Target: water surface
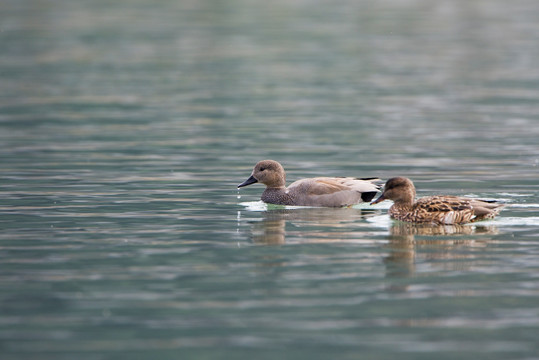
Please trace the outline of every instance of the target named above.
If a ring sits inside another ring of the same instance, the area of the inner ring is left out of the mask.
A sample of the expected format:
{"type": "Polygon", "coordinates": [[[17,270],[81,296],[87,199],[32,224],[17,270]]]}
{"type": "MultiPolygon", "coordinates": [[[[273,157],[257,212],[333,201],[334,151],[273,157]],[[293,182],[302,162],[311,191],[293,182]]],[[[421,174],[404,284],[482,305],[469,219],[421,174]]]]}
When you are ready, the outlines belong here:
{"type": "Polygon", "coordinates": [[[539,67],[539,4],[533,0],[428,2],[420,1],[278,1],[254,3],[249,1],[9,1],[0,3],[0,349],[3,359],[289,358],[300,359],[455,359],[534,359],[539,357],[539,181],[539,67]],[[260,184],[237,191],[236,186],[248,177],[256,160],[273,157],[284,165],[290,182],[307,176],[408,176],[415,181],[419,195],[446,194],[483,197],[508,203],[498,219],[459,227],[410,226],[388,219],[388,203],[344,209],[284,208],[260,204],[260,184]]]}

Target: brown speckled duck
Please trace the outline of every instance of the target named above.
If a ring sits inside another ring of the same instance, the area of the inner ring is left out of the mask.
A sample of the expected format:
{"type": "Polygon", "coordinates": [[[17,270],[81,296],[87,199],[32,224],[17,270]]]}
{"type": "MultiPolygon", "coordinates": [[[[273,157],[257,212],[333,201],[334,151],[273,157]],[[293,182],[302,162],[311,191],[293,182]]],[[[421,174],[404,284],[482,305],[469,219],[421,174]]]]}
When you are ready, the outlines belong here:
{"type": "Polygon", "coordinates": [[[377,178],[362,178],[362,179],[346,177],[322,177],[302,179],[295,182],[286,187],[286,179],[285,172],[281,164],[273,160],[264,160],[257,163],[254,168],[250,177],[244,182],[237,186],[238,188],[259,182],[267,186],[262,195],[261,200],[267,203],[280,205],[303,206],[332,207],[339,207],[350,206],[358,203],[371,201],[382,186],[376,184],[382,181],[377,178]]]}
{"type": "Polygon", "coordinates": [[[504,205],[494,201],[490,201],[454,196],[431,196],[421,198],[414,202],[416,193],[414,185],[410,179],[403,177],[396,177],[388,180],[385,185],[383,194],[370,204],[375,204],[385,200],[393,200],[394,203],[389,210],[390,217],[401,221],[417,223],[450,224],[462,224],[487,219],[491,219],[498,215],[504,205]]]}

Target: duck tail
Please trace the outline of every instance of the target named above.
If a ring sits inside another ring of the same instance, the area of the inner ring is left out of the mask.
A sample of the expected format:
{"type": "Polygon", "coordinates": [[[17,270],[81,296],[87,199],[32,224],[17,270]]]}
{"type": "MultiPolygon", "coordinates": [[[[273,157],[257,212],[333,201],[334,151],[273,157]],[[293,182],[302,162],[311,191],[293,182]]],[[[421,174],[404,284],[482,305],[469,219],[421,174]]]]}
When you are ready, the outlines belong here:
{"type": "Polygon", "coordinates": [[[498,215],[505,206],[506,204],[499,202],[495,200],[477,200],[473,202],[472,201],[472,205],[475,217],[473,220],[473,222],[488,219],[492,219],[498,215]]]}

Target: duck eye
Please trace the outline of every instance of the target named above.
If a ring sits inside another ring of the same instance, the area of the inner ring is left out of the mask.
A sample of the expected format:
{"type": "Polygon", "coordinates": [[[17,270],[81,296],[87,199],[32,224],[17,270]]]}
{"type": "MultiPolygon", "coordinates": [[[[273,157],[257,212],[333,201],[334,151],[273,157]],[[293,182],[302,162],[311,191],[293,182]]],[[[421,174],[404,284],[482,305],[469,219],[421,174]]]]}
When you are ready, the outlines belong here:
{"type": "Polygon", "coordinates": [[[261,170],[259,171],[264,171],[267,169],[263,167],[259,169],[261,170]]]}

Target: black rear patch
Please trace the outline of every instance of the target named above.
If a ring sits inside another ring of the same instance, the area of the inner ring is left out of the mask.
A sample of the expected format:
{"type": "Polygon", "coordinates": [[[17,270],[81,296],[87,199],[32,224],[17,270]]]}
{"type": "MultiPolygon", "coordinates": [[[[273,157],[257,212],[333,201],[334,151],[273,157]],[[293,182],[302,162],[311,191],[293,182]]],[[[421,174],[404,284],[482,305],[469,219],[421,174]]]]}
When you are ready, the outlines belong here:
{"type": "Polygon", "coordinates": [[[377,193],[376,191],[372,192],[363,192],[361,195],[361,199],[365,202],[369,202],[374,198],[377,193]]]}

